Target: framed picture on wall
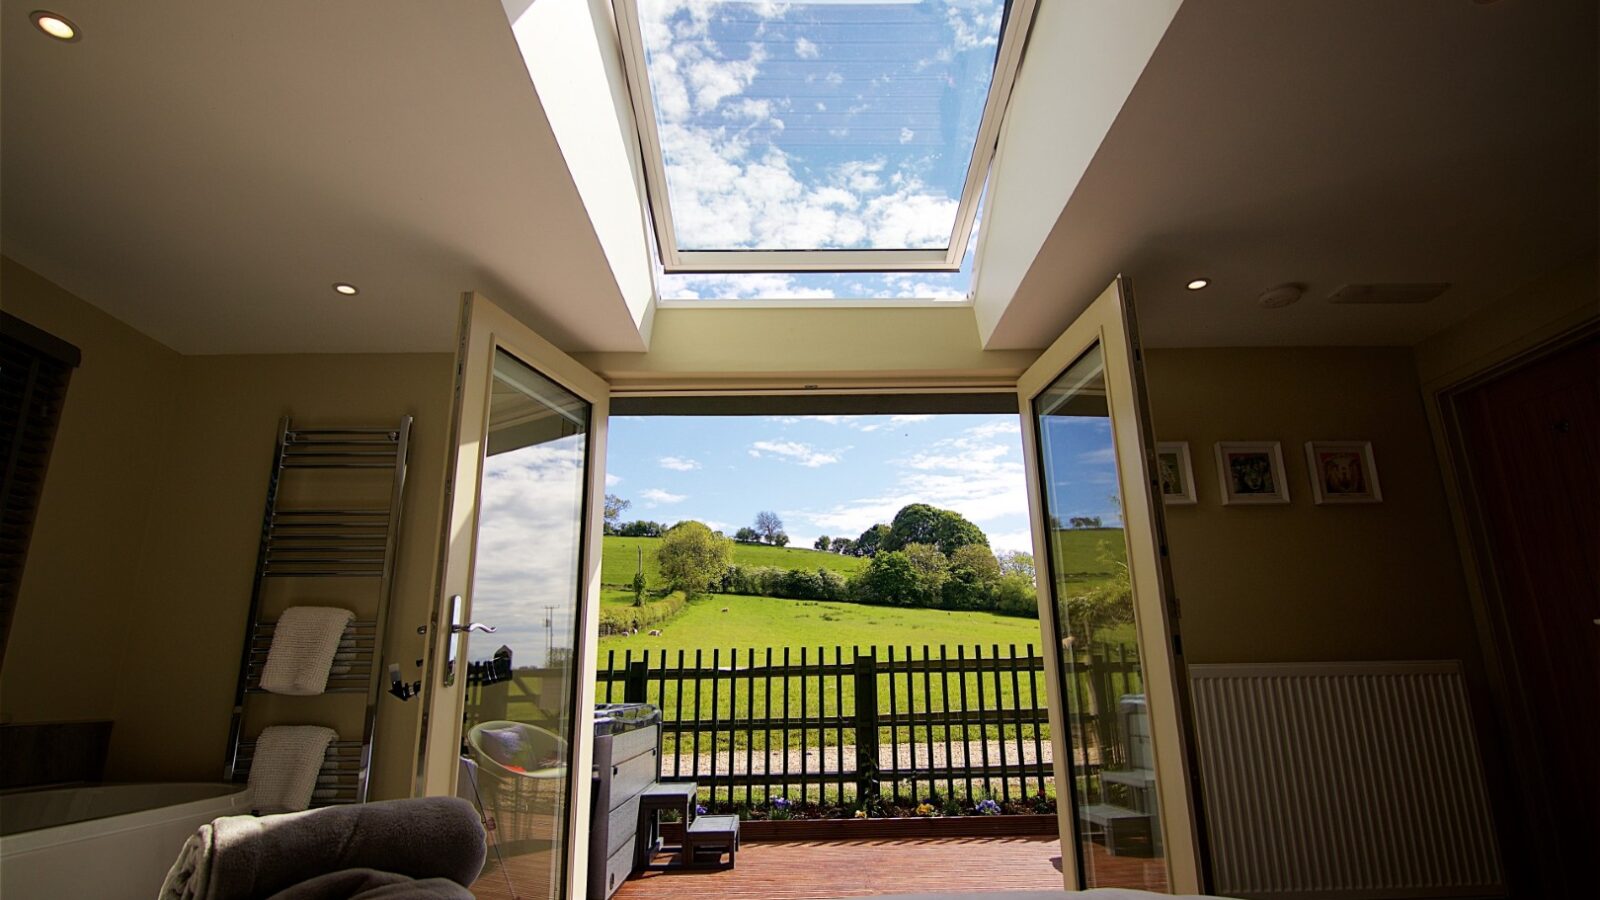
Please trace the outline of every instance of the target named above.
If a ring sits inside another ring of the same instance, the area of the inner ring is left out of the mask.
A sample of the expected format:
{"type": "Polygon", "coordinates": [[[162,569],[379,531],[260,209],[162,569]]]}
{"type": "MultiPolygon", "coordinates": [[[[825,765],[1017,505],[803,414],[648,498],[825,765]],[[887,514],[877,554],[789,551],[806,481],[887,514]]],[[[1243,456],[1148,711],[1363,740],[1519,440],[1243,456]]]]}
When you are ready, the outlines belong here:
{"type": "Polygon", "coordinates": [[[1245,505],[1286,504],[1290,502],[1280,443],[1275,441],[1233,441],[1215,444],[1220,488],[1223,505],[1245,505]]]}
{"type": "Polygon", "coordinates": [[[1307,462],[1315,504],[1360,503],[1378,503],[1382,498],[1371,443],[1364,441],[1308,441],[1306,445],[1307,462]]]}
{"type": "Polygon", "coordinates": [[[1158,442],[1156,450],[1157,472],[1159,477],[1162,498],[1166,505],[1189,505],[1197,502],[1192,463],[1188,442],[1158,442]]]}

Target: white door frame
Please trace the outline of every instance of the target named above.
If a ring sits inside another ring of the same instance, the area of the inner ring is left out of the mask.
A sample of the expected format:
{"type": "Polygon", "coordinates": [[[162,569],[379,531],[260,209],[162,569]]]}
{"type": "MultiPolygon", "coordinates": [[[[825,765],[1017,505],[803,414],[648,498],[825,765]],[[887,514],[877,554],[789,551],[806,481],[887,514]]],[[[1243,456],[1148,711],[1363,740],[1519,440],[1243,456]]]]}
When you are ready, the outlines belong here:
{"type": "Polygon", "coordinates": [[[464,668],[467,634],[451,632],[450,597],[463,596],[461,619],[471,621],[473,577],[495,351],[504,350],[592,405],[586,444],[586,484],[580,567],[583,596],[575,639],[573,712],[568,761],[572,789],[566,805],[565,895],[570,900],[582,896],[587,874],[593,729],[582,724],[594,704],[594,680],[579,674],[592,671],[596,662],[609,384],[494,303],[475,293],[462,295],[451,436],[446,451],[454,460],[446,466],[445,509],[441,540],[438,587],[432,619],[423,691],[423,724],[416,771],[416,795],[455,795],[465,694],[464,668]],[[452,642],[458,675],[448,687],[444,682],[452,642]]]}
{"type": "MultiPolygon", "coordinates": [[[[1164,543],[1159,481],[1153,475],[1153,440],[1146,410],[1136,328],[1127,280],[1119,276],[1017,380],[1030,518],[1035,554],[1040,622],[1047,680],[1060,832],[1064,859],[1079,853],[1069,730],[1062,688],[1049,534],[1033,402],[1055,379],[1098,343],[1102,352],[1123,515],[1143,683],[1146,689],[1157,769],[1157,796],[1171,891],[1191,895],[1202,890],[1200,835],[1192,781],[1190,741],[1185,727],[1187,693],[1175,627],[1177,615],[1164,543]]],[[[1080,890],[1078,866],[1062,865],[1066,889],[1080,890]]]]}

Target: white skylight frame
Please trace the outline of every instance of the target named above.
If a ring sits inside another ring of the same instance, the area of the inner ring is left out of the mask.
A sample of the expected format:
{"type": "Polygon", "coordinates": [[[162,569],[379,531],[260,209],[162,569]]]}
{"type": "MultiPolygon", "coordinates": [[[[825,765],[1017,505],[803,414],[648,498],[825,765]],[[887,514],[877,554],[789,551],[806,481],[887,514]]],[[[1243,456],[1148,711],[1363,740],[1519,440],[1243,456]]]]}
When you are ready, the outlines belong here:
{"type": "Polygon", "coordinates": [[[956,272],[960,270],[999,137],[1005,110],[1023,55],[1038,0],[1007,0],[993,72],[949,241],[945,249],[882,248],[872,249],[727,249],[679,251],[669,198],[665,161],[647,68],[637,0],[613,0],[625,71],[641,146],[651,225],[664,274],[768,272],[956,272]]]}

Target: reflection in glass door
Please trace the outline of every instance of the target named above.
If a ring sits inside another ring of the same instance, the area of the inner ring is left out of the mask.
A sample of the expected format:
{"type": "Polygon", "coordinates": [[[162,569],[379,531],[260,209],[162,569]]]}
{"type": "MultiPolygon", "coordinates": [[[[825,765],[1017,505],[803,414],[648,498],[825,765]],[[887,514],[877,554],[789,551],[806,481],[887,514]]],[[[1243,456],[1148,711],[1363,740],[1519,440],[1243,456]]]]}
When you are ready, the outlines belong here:
{"type": "Polygon", "coordinates": [[[1096,343],[1032,401],[1047,538],[1046,569],[1051,580],[1061,693],[1070,735],[1072,786],[1084,888],[1118,887],[1165,891],[1168,887],[1163,849],[1148,696],[1144,686],[1116,456],[1102,348],[1096,343]]]}
{"type": "Polygon", "coordinates": [[[1078,864],[1063,868],[1068,889],[1117,886],[1202,894],[1207,878],[1186,711],[1185,670],[1165,549],[1161,503],[1152,465],[1154,442],[1146,404],[1130,286],[1120,277],[1084,309],[1018,379],[1035,553],[1039,563],[1038,589],[1043,637],[1055,650],[1045,655],[1058,789],[1064,856],[1078,864]]]}
{"type": "Polygon", "coordinates": [[[590,404],[500,349],[495,350],[479,501],[478,536],[472,576],[471,619],[483,625],[468,632],[465,669],[466,697],[458,794],[477,804],[491,828],[489,860],[473,891],[480,897],[558,898],[564,894],[568,811],[572,796],[572,740],[574,727],[589,727],[587,719],[575,723],[575,656],[585,589],[582,568],[587,468],[591,461],[590,404]]]}

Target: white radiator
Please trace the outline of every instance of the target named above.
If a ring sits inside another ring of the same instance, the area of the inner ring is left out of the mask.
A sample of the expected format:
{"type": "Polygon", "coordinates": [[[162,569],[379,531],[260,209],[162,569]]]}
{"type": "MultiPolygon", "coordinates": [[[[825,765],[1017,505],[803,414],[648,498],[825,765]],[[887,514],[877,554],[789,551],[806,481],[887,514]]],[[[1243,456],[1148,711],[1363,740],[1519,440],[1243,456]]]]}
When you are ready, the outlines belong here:
{"type": "Polygon", "coordinates": [[[1458,663],[1431,662],[1190,665],[1204,801],[1218,895],[1253,898],[1383,898],[1504,896],[1505,890],[1482,768],[1458,663]]]}

